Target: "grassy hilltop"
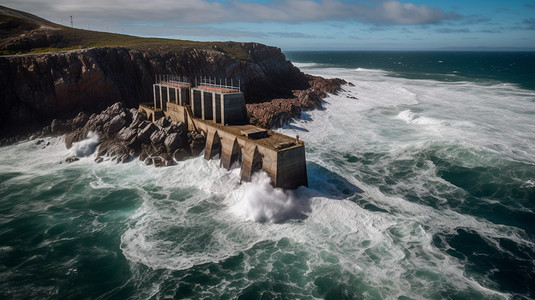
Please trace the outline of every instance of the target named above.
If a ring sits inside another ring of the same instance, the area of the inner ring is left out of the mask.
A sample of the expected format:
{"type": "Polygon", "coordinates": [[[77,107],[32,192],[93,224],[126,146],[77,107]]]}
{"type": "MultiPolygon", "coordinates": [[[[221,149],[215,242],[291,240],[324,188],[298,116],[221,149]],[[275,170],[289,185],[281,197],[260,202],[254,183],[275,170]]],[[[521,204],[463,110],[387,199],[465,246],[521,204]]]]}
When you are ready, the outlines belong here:
{"type": "Polygon", "coordinates": [[[145,38],[129,35],[78,29],[56,24],[28,13],[0,6],[0,55],[10,55],[71,50],[95,47],[122,47],[143,50],[163,48],[169,50],[182,50],[188,48],[207,49],[219,51],[237,59],[249,61],[251,56],[243,49],[239,43],[229,42],[203,42],[157,38],[145,38]]]}

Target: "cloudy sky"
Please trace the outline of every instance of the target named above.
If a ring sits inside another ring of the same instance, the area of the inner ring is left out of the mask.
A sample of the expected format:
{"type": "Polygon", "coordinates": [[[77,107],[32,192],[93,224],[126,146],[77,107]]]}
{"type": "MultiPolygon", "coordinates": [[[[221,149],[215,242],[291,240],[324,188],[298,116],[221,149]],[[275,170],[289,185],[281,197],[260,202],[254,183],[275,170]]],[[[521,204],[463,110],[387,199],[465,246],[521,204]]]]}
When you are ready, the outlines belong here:
{"type": "Polygon", "coordinates": [[[1,5],[26,11],[60,24],[70,25],[70,16],[73,16],[74,27],[136,35],[206,41],[254,41],[280,47],[284,50],[420,50],[459,47],[511,47],[535,49],[535,0],[357,0],[3,0],[1,5]]]}

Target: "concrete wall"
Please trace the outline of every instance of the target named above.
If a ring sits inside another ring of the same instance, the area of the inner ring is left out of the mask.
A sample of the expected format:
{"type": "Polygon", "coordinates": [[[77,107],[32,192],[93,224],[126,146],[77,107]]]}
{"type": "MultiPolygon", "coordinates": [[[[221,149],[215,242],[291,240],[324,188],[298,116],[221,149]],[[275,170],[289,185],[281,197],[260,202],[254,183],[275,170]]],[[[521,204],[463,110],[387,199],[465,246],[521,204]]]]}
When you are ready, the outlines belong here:
{"type": "Polygon", "coordinates": [[[248,123],[247,114],[244,97],[242,92],[237,94],[223,94],[224,99],[223,103],[222,124],[225,125],[246,124],[248,123]]]}
{"type": "Polygon", "coordinates": [[[206,91],[202,92],[202,119],[205,120],[213,120],[213,95],[215,95],[211,92],[204,92],[206,91]]]}
{"type": "Polygon", "coordinates": [[[303,147],[298,147],[286,149],[277,153],[277,168],[276,179],[273,185],[284,188],[294,188],[302,185],[304,186],[308,186],[305,152],[304,145],[303,147]]]}
{"type": "MultiPolygon", "coordinates": [[[[188,129],[203,133],[206,138],[205,159],[210,159],[219,154],[221,158],[221,165],[228,169],[236,162],[241,162],[241,180],[250,181],[253,174],[260,170],[266,171],[274,186],[290,189],[294,189],[302,185],[307,185],[307,174],[304,144],[300,143],[285,149],[275,149],[276,145],[249,138],[240,134],[242,126],[230,127],[223,126],[229,124],[235,125],[247,123],[247,116],[243,93],[226,94],[203,90],[162,86],[154,84],[154,109],[141,104],[139,109],[145,111],[154,121],[164,116],[178,122],[183,122],[187,125],[188,129]],[[190,102],[192,107],[179,105],[190,102]]],[[[273,136],[281,135],[275,132],[270,132],[273,136]]]]}
{"type": "Polygon", "coordinates": [[[189,88],[180,88],[179,91],[179,104],[184,106],[190,104],[189,97],[190,99],[190,93],[189,88]]]}
{"type": "Polygon", "coordinates": [[[201,91],[197,90],[192,90],[191,93],[192,109],[194,117],[201,118],[202,118],[202,95],[201,91]]]}

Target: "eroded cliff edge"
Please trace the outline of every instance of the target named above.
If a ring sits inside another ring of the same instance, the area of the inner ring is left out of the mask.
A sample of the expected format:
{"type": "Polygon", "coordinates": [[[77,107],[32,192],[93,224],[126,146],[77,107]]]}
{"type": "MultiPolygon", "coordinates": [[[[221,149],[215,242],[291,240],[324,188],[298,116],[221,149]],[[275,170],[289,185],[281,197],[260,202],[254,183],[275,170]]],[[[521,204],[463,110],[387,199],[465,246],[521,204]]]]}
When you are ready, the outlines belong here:
{"type": "Polygon", "coordinates": [[[239,80],[244,93],[251,122],[264,127],[276,126],[298,115],[301,109],[319,108],[326,92],[336,92],[344,81],[335,79],[329,80],[304,74],[287,60],[280,49],[256,43],[228,43],[224,46],[241,48],[249,56],[244,59],[238,59],[220,50],[216,43],[209,49],[188,48],[179,50],[165,47],[144,50],[115,47],[94,48],[39,54],[0,56],[0,91],[2,108],[0,112],[0,127],[7,135],[10,129],[29,124],[44,124],[54,118],[69,117],[81,111],[95,111],[119,101],[130,107],[135,107],[141,102],[152,101],[152,85],[157,74],[172,74],[190,77],[207,76],[239,80]]]}

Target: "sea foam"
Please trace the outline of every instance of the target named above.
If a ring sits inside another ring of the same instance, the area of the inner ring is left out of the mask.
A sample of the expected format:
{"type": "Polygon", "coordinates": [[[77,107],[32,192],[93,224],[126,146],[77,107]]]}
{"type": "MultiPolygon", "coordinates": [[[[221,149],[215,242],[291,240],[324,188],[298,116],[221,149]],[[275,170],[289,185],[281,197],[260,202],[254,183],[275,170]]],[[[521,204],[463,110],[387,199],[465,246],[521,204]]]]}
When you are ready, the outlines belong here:
{"type": "Polygon", "coordinates": [[[285,191],[280,188],[275,188],[271,186],[269,176],[264,172],[259,172],[254,174],[251,182],[243,183],[244,193],[233,208],[234,212],[248,220],[259,222],[271,222],[276,223],[298,216],[300,213],[301,206],[290,191],[285,191]]]}
{"type": "Polygon", "coordinates": [[[85,157],[89,156],[94,153],[95,150],[99,143],[99,137],[97,133],[91,131],[87,134],[87,138],[79,142],[74,142],[70,151],[72,155],[79,157],[85,157]]]}

